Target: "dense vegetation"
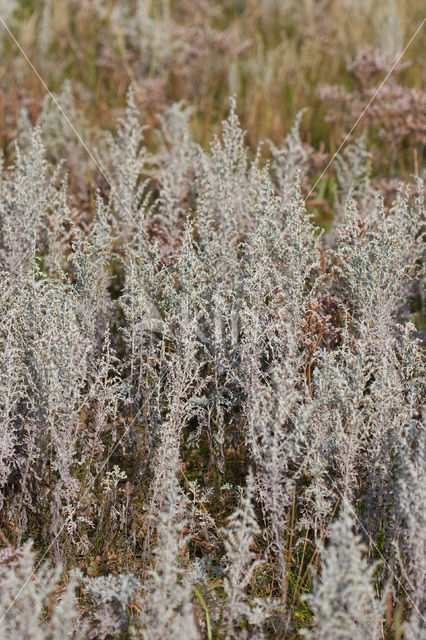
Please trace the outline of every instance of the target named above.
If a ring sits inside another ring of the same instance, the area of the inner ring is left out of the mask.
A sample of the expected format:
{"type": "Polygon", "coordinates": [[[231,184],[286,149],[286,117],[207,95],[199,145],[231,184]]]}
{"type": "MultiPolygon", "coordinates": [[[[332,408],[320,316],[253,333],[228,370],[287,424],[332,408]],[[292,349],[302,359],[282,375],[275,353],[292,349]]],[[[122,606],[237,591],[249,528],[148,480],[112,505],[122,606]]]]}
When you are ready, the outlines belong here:
{"type": "Polygon", "coordinates": [[[0,186],[0,637],[14,640],[303,638],[318,640],[426,639],[426,444],[424,390],[424,288],[426,95],[424,58],[425,32],[420,2],[352,0],[173,1],[123,0],[1,1],[0,138],[3,149],[0,186]]]}

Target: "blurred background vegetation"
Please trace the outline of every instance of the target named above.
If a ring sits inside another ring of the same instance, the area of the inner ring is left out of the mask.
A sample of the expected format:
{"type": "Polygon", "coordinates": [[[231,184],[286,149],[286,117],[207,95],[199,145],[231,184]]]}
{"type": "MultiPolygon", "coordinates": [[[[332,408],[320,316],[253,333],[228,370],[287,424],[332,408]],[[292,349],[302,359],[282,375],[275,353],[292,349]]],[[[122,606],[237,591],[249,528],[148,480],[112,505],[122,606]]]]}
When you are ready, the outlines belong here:
{"type": "MultiPolygon", "coordinates": [[[[194,127],[197,140],[205,144],[226,113],[230,93],[237,96],[239,114],[250,145],[255,148],[261,140],[271,139],[276,145],[282,142],[298,111],[306,108],[301,124],[302,138],[318,149],[323,144],[325,151],[334,152],[346,132],[348,114],[343,107],[330,114],[330,104],[323,96],[325,86],[340,87],[340,92],[365,91],[365,87],[350,66],[365,46],[384,55],[388,64],[371,74],[370,80],[376,87],[424,18],[423,0],[245,0],[92,0],[3,0],[0,11],[28,56],[53,93],[60,93],[67,81],[76,107],[84,117],[87,136],[95,129],[112,127],[118,110],[123,106],[129,83],[136,83],[142,112],[148,125],[171,102],[184,100],[196,107],[194,127]]],[[[4,150],[15,135],[21,109],[25,108],[33,123],[39,117],[45,90],[9,35],[2,29],[2,52],[0,106],[1,144],[4,150]]],[[[396,82],[407,89],[424,90],[426,73],[426,29],[421,29],[402,60],[409,63],[388,81],[390,86],[396,82]]],[[[393,171],[413,170],[413,155],[406,154],[393,171]]],[[[358,128],[365,126],[374,114],[370,112],[358,128]]],[[[420,110],[426,106],[424,102],[414,106],[420,110]]],[[[423,158],[418,147],[418,164],[423,158]]]]}

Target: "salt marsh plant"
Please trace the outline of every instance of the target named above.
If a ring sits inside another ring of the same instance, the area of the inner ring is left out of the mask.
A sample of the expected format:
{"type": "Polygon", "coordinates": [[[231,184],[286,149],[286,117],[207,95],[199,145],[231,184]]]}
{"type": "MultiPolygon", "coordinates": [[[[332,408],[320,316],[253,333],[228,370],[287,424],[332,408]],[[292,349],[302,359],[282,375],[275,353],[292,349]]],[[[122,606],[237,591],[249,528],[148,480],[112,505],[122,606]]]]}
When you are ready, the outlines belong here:
{"type": "MultiPolygon", "coordinates": [[[[58,638],[289,638],[304,634],[314,639],[389,638],[397,626],[410,640],[421,636],[425,601],[424,540],[424,368],[417,328],[410,320],[410,307],[421,282],[424,245],[424,198],[421,178],[400,187],[389,206],[370,177],[374,162],[366,136],[353,143],[338,160],[334,222],[328,234],[322,233],[305,197],[312,184],[311,148],[302,143],[299,118],[281,146],[271,144],[271,165],[265,163],[262,148],[251,152],[237,114],[237,100],[231,98],[229,114],[206,148],[195,141],[191,125],[192,109],[179,102],[161,113],[154,128],[143,125],[135,83],[114,132],[98,139],[103,163],[97,187],[80,206],[69,192],[62,166],[52,169],[58,142],[49,138],[47,107],[37,127],[23,126],[12,162],[4,161],[0,189],[0,534],[5,547],[0,553],[0,612],[5,637],[58,638]],[[53,569],[37,561],[36,553],[57,563],[53,569]]],[[[153,32],[143,46],[154,48],[157,36],[170,48],[175,27],[164,2],[160,14],[167,32],[153,32]]],[[[141,1],[136,25],[124,34],[137,46],[138,33],[149,34],[149,13],[141,1]]],[[[45,3],[44,30],[50,29],[47,17],[54,3],[45,3]]],[[[110,20],[102,5],[93,3],[102,20],[110,20]]]]}

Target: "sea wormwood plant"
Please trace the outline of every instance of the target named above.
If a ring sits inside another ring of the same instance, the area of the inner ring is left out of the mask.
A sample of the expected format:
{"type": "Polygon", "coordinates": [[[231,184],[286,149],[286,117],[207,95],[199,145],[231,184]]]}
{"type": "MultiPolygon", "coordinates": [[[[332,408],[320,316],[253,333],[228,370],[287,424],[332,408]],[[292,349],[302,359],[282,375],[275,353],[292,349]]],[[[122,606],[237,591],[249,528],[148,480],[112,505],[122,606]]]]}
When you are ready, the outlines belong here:
{"type": "Polygon", "coordinates": [[[320,564],[320,576],[308,601],[313,615],[311,637],[377,637],[382,617],[381,602],[375,599],[373,584],[383,593],[391,568],[402,583],[388,594],[387,621],[403,605],[407,635],[423,631],[416,607],[423,607],[422,520],[422,362],[414,326],[408,322],[411,285],[421,273],[424,205],[421,185],[400,189],[393,204],[385,206],[364,169],[370,155],[366,139],[348,150],[340,164],[338,213],[333,237],[324,241],[303,200],[309,161],[296,125],[279,150],[273,148],[273,177],[257,151],[252,158],[234,106],[208,150],[197,146],[190,135],[190,110],[180,103],[162,114],[158,145],[149,151],[133,86],[117,134],[110,137],[104,160],[117,190],[95,192],[91,209],[75,211],[66,189],[48,165],[38,129],[22,137],[14,168],[3,170],[0,194],[0,312],[0,517],[3,531],[16,545],[35,534],[37,548],[80,568],[79,622],[93,638],[119,633],[149,638],[177,635],[196,638],[214,632],[227,638],[289,635],[310,618],[300,594],[311,589],[310,566],[320,564]],[[365,540],[354,534],[353,514],[341,501],[355,506],[365,540]],[[247,476],[247,491],[225,491],[227,483],[238,484],[247,476]],[[366,562],[367,554],[384,556],[381,567],[366,562]],[[183,488],[193,495],[190,507],[183,488]]]}
{"type": "Polygon", "coordinates": [[[367,550],[361,541],[360,536],[354,533],[354,521],[350,504],[345,502],[341,509],[339,517],[330,527],[330,538],[327,546],[322,545],[321,550],[322,567],[320,578],[316,580],[312,594],[305,598],[314,615],[312,629],[304,632],[306,637],[318,640],[328,640],[332,638],[361,640],[367,638],[371,640],[379,639],[381,635],[382,603],[377,599],[373,583],[374,566],[369,565],[366,556],[367,550]]]}
{"type": "Polygon", "coordinates": [[[79,616],[75,592],[77,584],[73,578],[65,587],[57,588],[62,575],[62,569],[60,564],[53,568],[46,563],[36,565],[36,560],[31,541],[17,548],[9,545],[0,551],[0,632],[3,638],[15,638],[19,640],[62,640],[68,638],[75,640],[84,640],[84,625],[77,629],[79,616]],[[60,591],[60,598],[56,597],[60,591]]]}

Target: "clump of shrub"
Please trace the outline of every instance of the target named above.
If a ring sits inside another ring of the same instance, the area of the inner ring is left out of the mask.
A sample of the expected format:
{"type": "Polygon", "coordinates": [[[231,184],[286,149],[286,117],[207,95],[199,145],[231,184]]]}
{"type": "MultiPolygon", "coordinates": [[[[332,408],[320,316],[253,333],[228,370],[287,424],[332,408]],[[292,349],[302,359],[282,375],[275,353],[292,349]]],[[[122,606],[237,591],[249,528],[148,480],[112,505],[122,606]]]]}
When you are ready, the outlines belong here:
{"type": "Polygon", "coordinates": [[[339,160],[338,204],[332,234],[323,235],[306,209],[300,188],[310,170],[296,126],[281,149],[274,148],[274,174],[248,151],[233,100],[221,133],[206,151],[192,140],[189,111],[174,105],[162,120],[157,150],[147,150],[132,89],[116,134],[111,135],[104,160],[113,189],[96,197],[92,221],[79,221],[69,204],[64,177],[50,168],[39,129],[30,132],[25,148],[17,147],[15,164],[3,170],[0,203],[1,306],[1,528],[6,543],[1,582],[4,633],[17,637],[147,637],[290,637],[303,627],[311,638],[337,638],[341,632],[374,638],[384,626],[390,634],[403,607],[407,638],[422,630],[421,511],[423,363],[416,329],[409,319],[409,295],[422,273],[424,207],[421,182],[401,187],[389,208],[372,185],[368,172],[359,173],[366,149],[365,141],[353,146],[339,160]],[[38,562],[26,542],[32,536],[37,552],[63,565],[53,570],[38,562]],[[54,608],[46,603],[50,593],[64,593],[54,608]],[[21,614],[33,636],[24,636],[21,614]],[[311,572],[317,572],[312,594],[311,572]]]}

